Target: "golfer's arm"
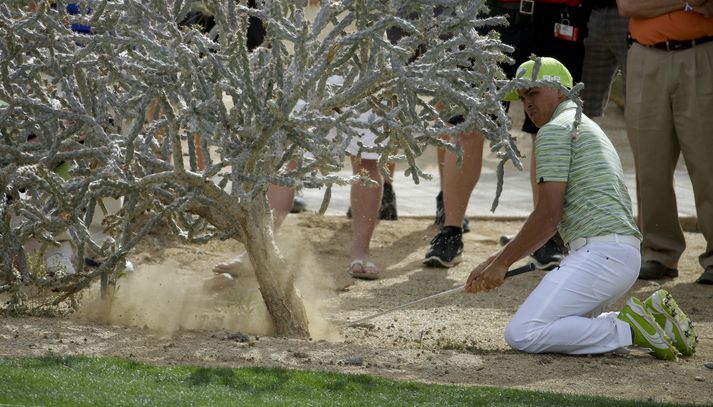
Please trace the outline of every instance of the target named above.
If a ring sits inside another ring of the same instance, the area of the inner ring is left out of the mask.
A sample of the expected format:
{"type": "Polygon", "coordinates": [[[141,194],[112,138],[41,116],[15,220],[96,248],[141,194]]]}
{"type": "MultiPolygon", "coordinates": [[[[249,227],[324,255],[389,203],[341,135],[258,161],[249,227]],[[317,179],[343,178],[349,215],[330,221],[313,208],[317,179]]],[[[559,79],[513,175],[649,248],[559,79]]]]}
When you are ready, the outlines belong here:
{"type": "Polygon", "coordinates": [[[538,201],[534,209],[519,232],[496,256],[495,261],[508,267],[531,253],[542,246],[545,242],[555,234],[557,225],[561,218],[566,186],[566,182],[543,182],[538,185],[538,201]]]}
{"type": "MultiPolygon", "coordinates": [[[[648,18],[654,17],[674,11],[683,10],[685,4],[685,0],[617,0],[617,4],[619,12],[621,15],[629,17],[648,18]]],[[[705,2],[700,0],[689,0],[689,4],[696,6],[705,2]]]]}

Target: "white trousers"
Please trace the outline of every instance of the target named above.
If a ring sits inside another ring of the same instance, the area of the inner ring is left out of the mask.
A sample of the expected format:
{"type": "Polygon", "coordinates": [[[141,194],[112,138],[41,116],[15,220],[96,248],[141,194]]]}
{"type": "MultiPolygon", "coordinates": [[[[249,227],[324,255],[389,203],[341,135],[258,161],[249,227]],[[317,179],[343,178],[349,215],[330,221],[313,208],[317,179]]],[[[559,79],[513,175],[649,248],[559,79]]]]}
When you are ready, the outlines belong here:
{"type": "Polygon", "coordinates": [[[612,312],[600,314],[606,306],[620,298],[632,287],[638,276],[640,265],[640,248],[624,243],[610,242],[591,242],[572,252],[562,260],[560,267],[550,271],[522,304],[505,330],[505,338],[508,344],[515,349],[531,353],[598,354],[617,350],[632,345],[632,336],[630,327],[627,323],[616,318],[619,313],[612,312]]]}

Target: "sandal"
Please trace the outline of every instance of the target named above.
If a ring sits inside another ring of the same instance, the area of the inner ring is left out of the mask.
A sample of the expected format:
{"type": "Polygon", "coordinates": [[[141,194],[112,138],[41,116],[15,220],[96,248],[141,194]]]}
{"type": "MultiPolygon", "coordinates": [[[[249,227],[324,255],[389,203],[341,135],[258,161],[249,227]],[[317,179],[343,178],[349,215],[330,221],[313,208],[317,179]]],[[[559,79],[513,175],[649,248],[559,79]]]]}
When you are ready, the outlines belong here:
{"type": "Polygon", "coordinates": [[[380,271],[377,266],[373,263],[369,261],[361,260],[355,260],[350,263],[348,271],[351,277],[359,279],[370,280],[377,280],[380,276],[380,271]]]}
{"type": "Polygon", "coordinates": [[[248,270],[252,267],[246,253],[243,253],[225,262],[215,265],[212,271],[217,274],[221,274],[225,273],[229,274],[233,277],[239,277],[242,271],[248,270]]]}

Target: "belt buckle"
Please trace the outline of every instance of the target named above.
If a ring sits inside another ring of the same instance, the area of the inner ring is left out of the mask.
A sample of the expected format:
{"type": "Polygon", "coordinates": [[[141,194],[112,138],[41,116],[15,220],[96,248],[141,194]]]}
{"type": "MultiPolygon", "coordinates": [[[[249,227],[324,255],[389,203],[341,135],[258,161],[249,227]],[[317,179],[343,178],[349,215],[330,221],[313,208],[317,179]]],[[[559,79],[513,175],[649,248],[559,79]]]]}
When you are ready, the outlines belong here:
{"type": "Polygon", "coordinates": [[[520,3],[519,11],[521,14],[532,15],[534,12],[535,1],[533,0],[521,0],[520,3]]]}

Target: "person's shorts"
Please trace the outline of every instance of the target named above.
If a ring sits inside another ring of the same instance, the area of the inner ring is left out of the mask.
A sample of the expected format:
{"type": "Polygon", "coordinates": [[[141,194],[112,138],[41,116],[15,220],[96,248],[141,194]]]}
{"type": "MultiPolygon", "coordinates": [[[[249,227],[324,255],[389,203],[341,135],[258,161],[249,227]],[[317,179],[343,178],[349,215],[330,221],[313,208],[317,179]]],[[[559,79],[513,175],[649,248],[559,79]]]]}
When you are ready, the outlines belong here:
{"type": "MultiPolygon", "coordinates": [[[[378,135],[366,128],[353,128],[359,135],[359,137],[351,139],[349,144],[346,148],[346,152],[351,156],[355,156],[359,155],[362,159],[373,160],[379,160],[380,154],[376,153],[360,151],[360,144],[367,148],[372,148],[378,146],[377,141],[378,135]]],[[[356,121],[366,124],[379,118],[370,110],[360,114],[356,121]]],[[[331,76],[326,83],[338,86],[342,84],[344,80],[341,76],[331,76]]],[[[299,100],[292,112],[298,112],[307,104],[303,100],[299,100]]],[[[330,141],[337,137],[337,129],[331,128],[327,136],[330,141]]],[[[389,142],[387,137],[380,145],[384,146],[389,142]]]]}
{"type": "MultiPolygon", "coordinates": [[[[368,148],[378,147],[376,142],[378,135],[367,129],[360,128],[358,129],[353,129],[359,134],[359,138],[352,138],[349,145],[347,146],[346,151],[349,155],[354,156],[360,155],[362,159],[373,160],[378,160],[381,154],[370,152],[360,152],[360,144],[368,148]]],[[[358,122],[367,123],[377,118],[372,111],[368,111],[361,114],[357,119],[358,122]]],[[[332,129],[327,136],[332,141],[337,135],[336,129],[332,129]]],[[[384,140],[382,145],[386,145],[388,142],[388,138],[384,140]]]]}

